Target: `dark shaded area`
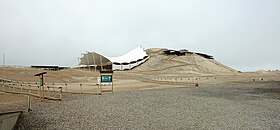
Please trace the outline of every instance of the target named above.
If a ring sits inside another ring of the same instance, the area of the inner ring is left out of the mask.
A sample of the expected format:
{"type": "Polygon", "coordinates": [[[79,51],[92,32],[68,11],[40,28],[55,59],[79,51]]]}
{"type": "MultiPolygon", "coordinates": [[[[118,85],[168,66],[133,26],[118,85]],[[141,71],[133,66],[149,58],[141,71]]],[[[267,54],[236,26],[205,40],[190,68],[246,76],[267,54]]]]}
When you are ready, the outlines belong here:
{"type": "Polygon", "coordinates": [[[280,99],[280,82],[263,82],[261,83],[246,83],[230,85],[226,85],[212,87],[212,89],[206,89],[198,88],[198,90],[196,90],[200,93],[190,93],[193,95],[205,97],[211,97],[227,99],[232,100],[250,100],[269,99],[280,99]]]}
{"type": "Polygon", "coordinates": [[[276,93],[280,94],[280,88],[255,88],[254,90],[256,91],[253,91],[257,94],[263,94],[272,93],[276,93]]]}
{"type": "Polygon", "coordinates": [[[214,59],[213,56],[207,54],[199,53],[194,53],[196,54],[203,57],[207,59],[214,59]]]}
{"type": "Polygon", "coordinates": [[[0,113],[0,130],[9,130],[14,128],[17,122],[19,117],[21,116],[23,112],[21,111],[14,111],[10,112],[0,113]]]}
{"type": "Polygon", "coordinates": [[[255,94],[260,94],[264,96],[265,97],[269,98],[276,99],[280,100],[280,82],[273,82],[271,83],[266,83],[263,87],[259,87],[255,88],[251,91],[248,93],[255,94]]]}
{"type": "Polygon", "coordinates": [[[78,68],[83,69],[95,70],[95,69],[100,71],[101,70],[112,70],[112,65],[111,64],[109,65],[105,65],[99,66],[101,65],[95,65],[97,66],[92,65],[80,67],[78,68]]]}
{"type": "Polygon", "coordinates": [[[65,69],[69,69],[71,67],[64,67],[58,66],[54,66],[40,65],[36,66],[38,65],[32,65],[31,68],[41,69],[46,70],[51,70],[56,71],[65,69]]]}
{"type": "Polygon", "coordinates": [[[182,50],[178,51],[174,50],[165,50],[164,49],[163,54],[168,55],[174,55],[181,56],[185,56],[188,51],[186,50],[182,50]]]}
{"type": "Polygon", "coordinates": [[[184,49],[177,51],[178,50],[173,50],[165,49],[164,51],[163,49],[163,54],[166,55],[172,55],[181,56],[185,56],[187,54],[196,54],[207,59],[214,59],[213,56],[207,54],[199,53],[189,52],[188,50],[184,49]]]}

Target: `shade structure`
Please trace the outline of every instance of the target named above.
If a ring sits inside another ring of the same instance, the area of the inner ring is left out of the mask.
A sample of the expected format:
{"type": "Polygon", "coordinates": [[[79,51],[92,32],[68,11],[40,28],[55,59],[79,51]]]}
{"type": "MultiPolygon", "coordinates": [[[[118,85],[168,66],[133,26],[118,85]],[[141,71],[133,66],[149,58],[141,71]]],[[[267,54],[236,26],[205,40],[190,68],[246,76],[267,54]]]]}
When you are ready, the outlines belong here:
{"type": "Polygon", "coordinates": [[[144,59],[145,56],[149,56],[147,54],[141,46],[140,46],[136,47],[136,48],[121,56],[117,57],[106,57],[111,61],[117,63],[129,63],[135,61],[135,62],[140,59],[144,59]]]}
{"type": "Polygon", "coordinates": [[[111,57],[105,56],[95,52],[88,52],[85,54],[83,54],[83,57],[79,59],[81,59],[79,66],[84,67],[86,67],[93,68],[91,67],[100,68],[102,71],[105,67],[105,69],[118,70],[128,70],[133,68],[137,66],[146,61],[149,57],[142,47],[139,46],[134,49],[123,55],[118,57],[111,57]]]}
{"type": "Polygon", "coordinates": [[[88,53],[82,55],[84,56],[82,57],[79,65],[107,65],[111,64],[111,61],[107,58],[106,57],[95,52],[86,52],[88,53]]]}

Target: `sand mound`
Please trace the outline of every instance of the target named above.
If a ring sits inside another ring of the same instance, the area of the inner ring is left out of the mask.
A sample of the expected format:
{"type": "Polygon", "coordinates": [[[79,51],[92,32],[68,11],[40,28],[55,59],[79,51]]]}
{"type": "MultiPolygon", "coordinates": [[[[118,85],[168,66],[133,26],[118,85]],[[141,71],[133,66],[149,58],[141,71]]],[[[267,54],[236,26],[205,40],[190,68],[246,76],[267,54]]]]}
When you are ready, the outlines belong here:
{"type": "Polygon", "coordinates": [[[99,72],[89,71],[79,70],[73,69],[57,71],[43,70],[39,69],[27,68],[0,68],[0,78],[17,81],[34,82],[38,82],[39,80],[39,78],[34,76],[36,74],[42,72],[47,72],[47,74],[45,76],[45,82],[58,83],[65,83],[72,82],[70,83],[87,82],[95,82],[97,77],[99,76],[99,72]],[[5,76],[4,74],[5,71],[5,76]]]}
{"type": "MultiPolygon", "coordinates": [[[[238,73],[238,71],[222,64],[213,59],[213,57],[205,54],[198,53],[192,52],[186,50],[176,51],[185,53],[185,55],[176,54],[178,53],[167,54],[164,52],[168,49],[156,48],[152,49],[147,49],[146,51],[150,58],[145,62],[141,65],[133,69],[134,70],[115,72],[119,75],[132,72],[133,73],[141,73],[149,75],[183,75],[188,74],[192,75],[223,74],[233,74],[238,73]]],[[[39,81],[38,77],[35,77],[34,74],[39,73],[45,71],[49,73],[45,75],[46,79],[45,82],[51,82],[55,83],[58,82],[67,83],[72,82],[70,83],[87,82],[96,82],[97,77],[99,76],[99,72],[71,69],[68,70],[54,71],[43,70],[30,68],[0,68],[0,79],[2,78],[11,80],[20,81],[37,82],[39,81]]]]}
{"type": "Polygon", "coordinates": [[[133,71],[143,72],[160,73],[181,73],[202,74],[210,74],[237,73],[238,71],[222,64],[213,59],[212,56],[211,56],[204,54],[192,52],[185,50],[181,50],[188,53],[184,54],[186,55],[177,56],[179,55],[173,54],[168,55],[163,52],[167,50],[168,49],[157,48],[153,48],[151,49],[147,49],[146,51],[150,57],[149,60],[140,66],[134,69],[133,71]]]}

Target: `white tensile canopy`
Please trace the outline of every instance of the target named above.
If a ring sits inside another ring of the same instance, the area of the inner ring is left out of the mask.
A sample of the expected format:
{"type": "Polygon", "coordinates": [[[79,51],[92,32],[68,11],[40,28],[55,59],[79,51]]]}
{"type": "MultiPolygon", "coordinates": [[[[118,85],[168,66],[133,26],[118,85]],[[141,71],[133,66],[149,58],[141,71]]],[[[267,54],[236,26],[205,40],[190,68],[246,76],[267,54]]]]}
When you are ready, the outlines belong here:
{"type": "Polygon", "coordinates": [[[139,46],[134,49],[123,55],[118,57],[110,57],[99,54],[95,52],[89,52],[86,54],[84,54],[79,65],[82,66],[102,66],[111,64],[112,66],[112,70],[126,70],[131,69],[146,61],[148,59],[148,55],[147,54],[141,46],[139,46]]]}
{"type": "Polygon", "coordinates": [[[144,59],[144,57],[148,56],[144,50],[141,46],[138,46],[138,47],[121,56],[117,57],[105,57],[107,58],[113,63],[120,63],[118,64],[126,63],[137,62],[139,60],[144,59]]]}

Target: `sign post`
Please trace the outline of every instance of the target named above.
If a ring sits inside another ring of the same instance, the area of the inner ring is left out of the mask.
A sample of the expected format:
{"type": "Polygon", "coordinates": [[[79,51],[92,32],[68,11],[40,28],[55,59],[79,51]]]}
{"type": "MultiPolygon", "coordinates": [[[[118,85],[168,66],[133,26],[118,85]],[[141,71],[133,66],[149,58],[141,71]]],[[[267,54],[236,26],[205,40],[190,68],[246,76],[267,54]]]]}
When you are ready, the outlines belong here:
{"type": "Polygon", "coordinates": [[[112,92],[113,94],[113,71],[100,71],[100,84],[101,93],[104,92],[112,92]],[[101,86],[104,85],[107,84],[111,85],[111,90],[102,90],[102,87],[101,86]]]}
{"type": "Polygon", "coordinates": [[[43,72],[41,73],[36,74],[33,76],[39,76],[40,80],[40,88],[39,86],[40,95],[39,95],[41,100],[42,97],[44,100],[44,79],[43,78],[44,74],[48,73],[47,72],[43,72]]]}

